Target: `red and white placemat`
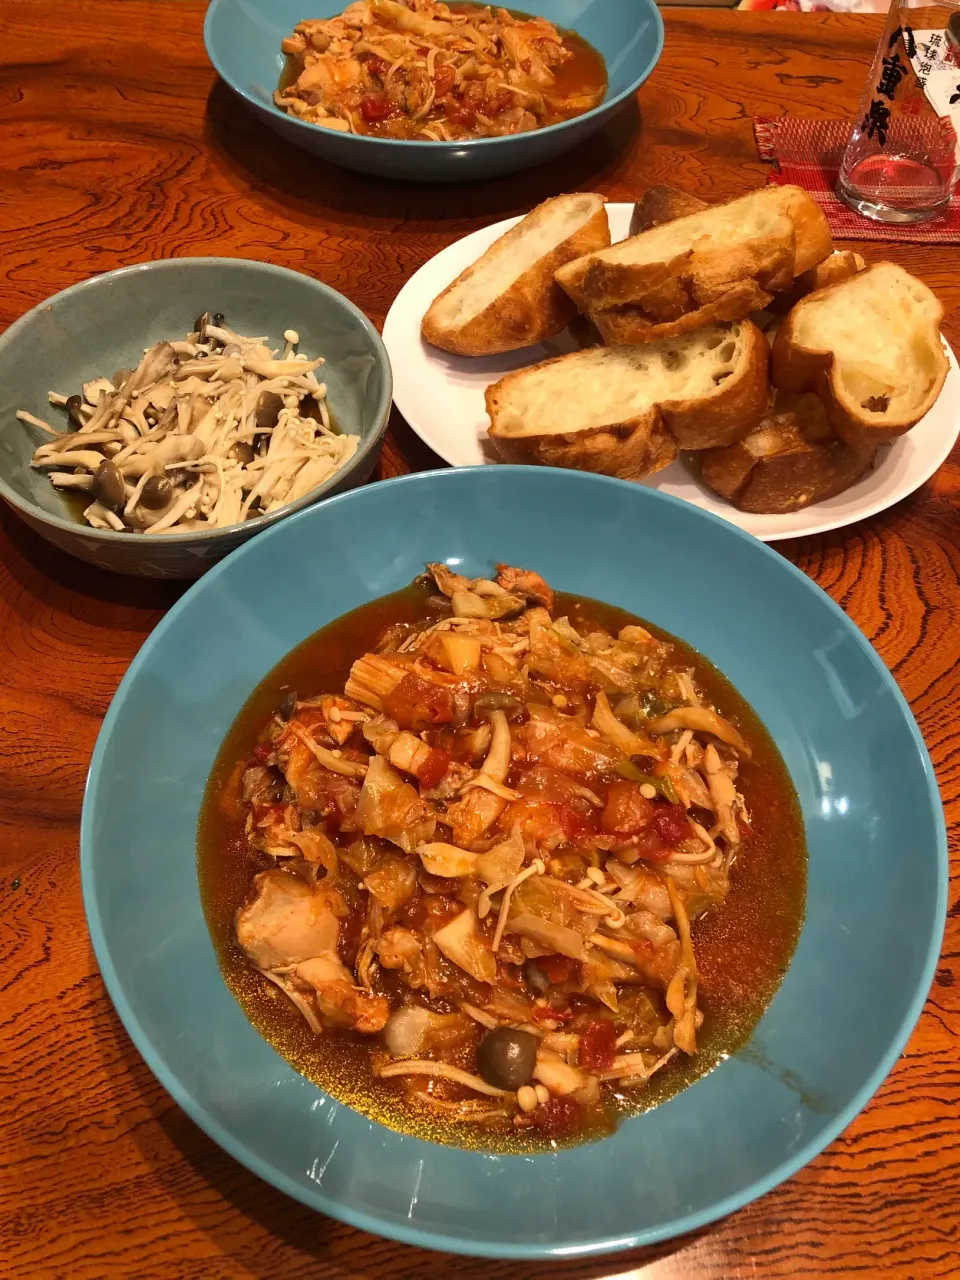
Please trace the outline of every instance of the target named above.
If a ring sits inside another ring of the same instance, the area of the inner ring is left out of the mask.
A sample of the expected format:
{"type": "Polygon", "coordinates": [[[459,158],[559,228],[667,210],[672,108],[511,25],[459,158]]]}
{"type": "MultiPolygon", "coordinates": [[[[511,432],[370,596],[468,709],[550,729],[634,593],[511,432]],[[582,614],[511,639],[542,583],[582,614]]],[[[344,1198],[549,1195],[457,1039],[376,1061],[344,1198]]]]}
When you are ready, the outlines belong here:
{"type": "Polygon", "coordinates": [[[910,226],[881,224],[854,212],[836,193],[836,183],[842,157],[851,129],[851,120],[757,117],[753,123],[759,157],[774,166],[769,180],[782,185],[796,185],[809,192],[822,206],[834,237],[844,239],[950,244],[960,242],[960,199],[956,193],[944,213],[932,221],[910,226]]]}

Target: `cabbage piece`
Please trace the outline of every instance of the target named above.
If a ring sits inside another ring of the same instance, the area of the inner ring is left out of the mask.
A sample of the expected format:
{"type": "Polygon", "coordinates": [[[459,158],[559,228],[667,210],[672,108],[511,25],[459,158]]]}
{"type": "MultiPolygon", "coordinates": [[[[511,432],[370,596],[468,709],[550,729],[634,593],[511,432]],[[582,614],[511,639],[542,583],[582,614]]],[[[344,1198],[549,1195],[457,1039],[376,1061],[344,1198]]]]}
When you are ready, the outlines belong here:
{"type": "Polygon", "coordinates": [[[577,930],[557,923],[549,919],[527,913],[510,914],[505,931],[531,939],[546,950],[545,954],[557,953],[576,960],[586,959],[586,952],[583,937],[577,930]]]}
{"type": "MultiPolygon", "coordinates": [[[[583,936],[589,935],[596,928],[597,915],[584,912],[578,909],[576,900],[568,891],[570,887],[548,875],[532,877],[517,888],[512,900],[511,913],[518,915],[533,915],[571,929],[583,936]]],[[[513,932],[512,919],[507,929],[513,932]]]]}
{"type": "Polygon", "coordinates": [[[488,943],[480,931],[478,918],[473,908],[469,907],[433,935],[433,940],[444,956],[479,982],[492,984],[496,981],[497,971],[496,961],[488,943]]]}
{"type": "Polygon", "coordinates": [[[414,895],[417,883],[417,868],[413,862],[392,854],[386,856],[363,880],[364,887],[388,910],[394,910],[410,902],[414,895]]]}
{"type": "Polygon", "coordinates": [[[525,857],[525,848],[522,836],[518,827],[514,827],[509,837],[486,853],[477,857],[475,867],[477,875],[489,886],[502,886],[507,884],[519,873],[525,857]]]}
{"type": "Polygon", "coordinates": [[[367,836],[378,836],[390,841],[409,853],[415,852],[417,846],[432,839],[436,826],[436,816],[432,809],[422,800],[417,790],[403,779],[380,755],[371,758],[352,823],[367,836]]]}

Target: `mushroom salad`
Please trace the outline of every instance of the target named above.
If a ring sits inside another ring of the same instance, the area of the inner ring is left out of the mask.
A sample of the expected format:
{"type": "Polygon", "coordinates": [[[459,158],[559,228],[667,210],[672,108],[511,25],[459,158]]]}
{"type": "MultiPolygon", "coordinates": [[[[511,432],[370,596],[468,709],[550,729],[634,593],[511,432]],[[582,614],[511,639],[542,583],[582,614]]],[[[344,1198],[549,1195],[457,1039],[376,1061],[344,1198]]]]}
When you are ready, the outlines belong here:
{"type": "Polygon", "coordinates": [[[269,349],[264,337],[245,337],[229,328],[222,314],[203,313],[183,341],[160,341],[146,350],[138,366],[84,383],[81,393],[67,396],[50,391],[49,402],[66,410],[74,429],[61,430],[21,409],[16,417],[52,437],[34,452],[33,466],[47,470],[55,486],[90,496],[83,517],[93,528],[158,534],[219,529],[272,512],[309,494],[348,462],[356,452],[360,437],[341,434],[333,423],[326,400],[327,387],[315,374],[323,362],[295,352],[300,335],[287,329],[283,353],[269,349]]]}

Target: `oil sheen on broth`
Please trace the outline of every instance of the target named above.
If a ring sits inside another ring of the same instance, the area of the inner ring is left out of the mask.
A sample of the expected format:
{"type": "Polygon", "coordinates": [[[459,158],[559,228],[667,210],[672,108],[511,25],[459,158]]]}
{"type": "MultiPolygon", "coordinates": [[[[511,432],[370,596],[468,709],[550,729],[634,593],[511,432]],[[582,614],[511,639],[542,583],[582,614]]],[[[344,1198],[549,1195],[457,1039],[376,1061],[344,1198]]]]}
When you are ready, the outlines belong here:
{"type": "MultiPolygon", "coordinates": [[[[206,788],[198,832],[198,870],[205,913],[226,983],[258,1031],[284,1058],[333,1097],[396,1130],[451,1144],[489,1150],[538,1150],[549,1144],[529,1133],[490,1134],[482,1124],[455,1123],[420,1106],[410,1107],[401,1079],[378,1080],[369,1069],[374,1038],[332,1029],[314,1037],[290,1001],[252,968],[234,938],[234,920],[255,872],[271,864],[266,856],[248,849],[239,794],[240,778],[261,731],[287,691],[294,688],[301,698],[342,690],[354,658],[374,648],[389,625],[423,619],[430,589],[417,585],[357,609],[318,631],[279,663],[248,699],[223,743],[206,788]]],[[[703,1075],[743,1044],[772,998],[790,962],[804,917],[806,857],[802,819],[795,793],[778,750],[755,715],[726,679],[697,653],[649,623],[593,600],[557,595],[556,615],[567,615],[575,626],[588,622],[616,631],[638,621],[656,636],[678,646],[711,702],[736,719],[753,747],[753,758],[743,764],[738,783],[751,815],[753,836],[743,847],[732,869],[730,890],[722,908],[694,922],[700,1005],[704,1015],[697,1055],[674,1060],[645,1086],[615,1092],[608,1115],[575,1140],[608,1133],[621,1116],[638,1113],[667,1099],[703,1075]]]]}

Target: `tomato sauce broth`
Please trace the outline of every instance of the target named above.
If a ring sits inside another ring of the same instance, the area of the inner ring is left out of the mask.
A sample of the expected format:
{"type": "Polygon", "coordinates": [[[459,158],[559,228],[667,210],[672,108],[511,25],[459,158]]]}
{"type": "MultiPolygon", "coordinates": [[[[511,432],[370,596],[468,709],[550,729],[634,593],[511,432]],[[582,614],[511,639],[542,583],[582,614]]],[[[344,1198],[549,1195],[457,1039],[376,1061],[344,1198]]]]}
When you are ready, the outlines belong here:
{"type": "MultiPolygon", "coordinates": [[[[487,1132],[482,1124],[459,1124],[425,1108],[413,1107],[400,1080],[377,1079],[370,1069],[375,1040],[335,1029],[314,1037],[287,998],[253,971],[234,938],[234,920],[255,872],[269,864],[265,857],[248,849],[239,789],[245,767],[262,729],[285,694],[293,688],[301,698],[342,690],[354,659],[374,648],[389,626],[423,620],[433,588],[417,585],[356,609],[319,630],[281,661],[251,694],[222,744],[206,787],[198,828],[198,870],[202,902],[225,982],[260,1034],[289,1062],[333,1097],[394,1129],[453,1145],[500,1151],[532,1151],[553,1144],[526,1131],[509,1134],[487,1132]]],[[[575,627],[589,622],[612,631],[637,623],[676,647],[695,672],[698,683],[723,716],[734,717],[753,748],[752,759],[743,763],[738,782],[751,816],[752,837],[745,842],[732,869],[730,891],[723,906],[693,924],[703,1022],[697,1055],[672,1062],[645,1086],[615,1093],[612,1116],[593,1118],[592,1127],[576,1132],[575,1141],[609,1132],[612,1119],[650,1109],[701,1077],[745,1043],[787,971],[802,926],[806,888],[806,851],[800,806],[780,754],[756,715],[724,677],[696,651],[649,622],[593,600],[558,594],[556,615],[567,615],[575,627]]]]}

